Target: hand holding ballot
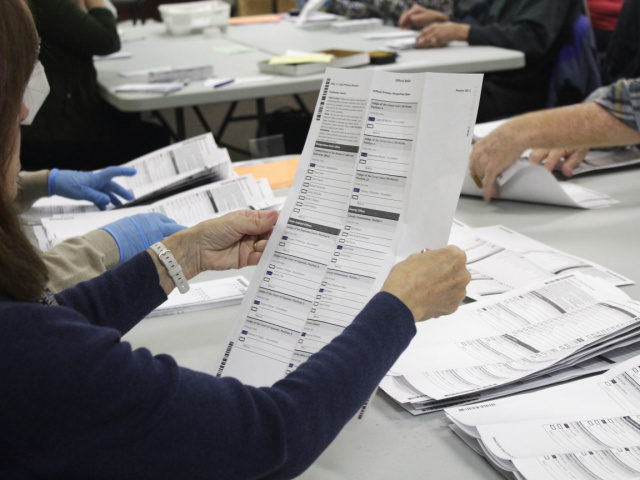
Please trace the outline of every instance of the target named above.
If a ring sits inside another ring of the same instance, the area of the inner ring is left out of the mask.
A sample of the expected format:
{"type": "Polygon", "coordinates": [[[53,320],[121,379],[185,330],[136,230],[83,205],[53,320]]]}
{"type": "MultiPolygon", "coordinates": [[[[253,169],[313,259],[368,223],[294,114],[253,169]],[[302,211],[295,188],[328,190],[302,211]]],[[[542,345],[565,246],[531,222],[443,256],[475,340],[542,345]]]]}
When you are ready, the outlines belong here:
{"type": "Polygon", "coordinates": [[[445,248],[412,255],[403,261],[394,266],[381,289],[392,294],[401,300],[412,312],[416,322],[452,313],[456,310],[466,294],[465,288],[471,277],[465,266],[466,254],[456,246],[449,246],[445,248]]]}
{"type": "MultiPolygon", "coordinates": [[[[173,254],[188,280],[199,273],[210,270],[224,270],[258,264],[273,228],[278,220],[278,211],[238,210],[218,218],[206,221],[177,233],[165,239],[163,243],[173,254]]],[[[167,294],[173,290],[174,284],[164,268],[158,263],[157,264],[161,285],[167,294]]],[[[151,252],[154,262],[158,261],[155,253],[151,252]]]]}

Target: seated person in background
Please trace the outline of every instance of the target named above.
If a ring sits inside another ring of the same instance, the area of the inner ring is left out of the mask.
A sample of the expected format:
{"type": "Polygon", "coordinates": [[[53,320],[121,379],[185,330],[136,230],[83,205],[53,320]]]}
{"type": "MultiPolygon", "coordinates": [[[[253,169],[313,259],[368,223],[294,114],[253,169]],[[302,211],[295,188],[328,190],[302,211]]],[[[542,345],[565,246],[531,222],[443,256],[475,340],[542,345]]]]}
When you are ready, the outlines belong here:
{"type": "Polygon", "coordinates": [[[590,147],[626,146],[640,143],[640,79],[621,80],[611,85],[595,101],[569,106],[529,113],[509,120],[473,146],[470,161],[470,169],[472,176],[482,182],[484,199],[488,201],[493,197],[500,196],[495,182],[496,176],[513,164],[526,149],[535,148],[530,157],[531,162],[543,163],[547,169],[552,170],[559,166],[564,176],[571,176],[573,168],[581,162],[590,147]]]}
{"type": "Polygon", "coordinates": [[[416,40],[416,47],[421,48],[441,47],[454,40],[466,41],[471,45],[489,45],[523,51],[527,60],[524,68],[485,74],[477,120],[481,122],[502,118],[529,111],[544,108],[547,100],[551,72],[558,52],[566,35],[571,32],[573,23],[580,13],[580,0],[489,0],[477,4],[474,9],[462,13],[457,6],[453,17],[415,5],[400,17],[399,24],[401,28],[422,28],[416,40]]]}
{"type": "Polygon", "coordinates": [[[121,49],[114,16],[104,5],[103,0],[28,0],[41,38],[40,59],[45,69],[51,89],[50,93],[38,116],[30,126],[23,127],[22,160],[25,170],[36,170],[55,167],[91,170],[114,164],[119,164],[168,144],[169,140],[167,132],[159,126],[139,120],[138,116],[117,112],[99,97],[96,71],[93,65],[93,56],[113,53],[121,49]]]}
{"type": "Polygon", "coordinates": [[[328,12],[335,13],[353,19],[369,18],[373,17],[380,18],[386,23],[396,25],[402,13],[406,11],[414,4],[441,12],[445,15],[449,16],[453,14],[453,8],[454,0],[349,0],[330,0],[326,8],[328,12]]]}
{"type": "MultiPolygon", "coordinates": [[[[40,255],[46,266],[49,278],[47,286],[52,292],[58,292],[99,275],[145,250],[152,244],[184,228],[160,213],[143,213],[121,219],[81,236],[68,239],[40,255]]],[[[59,195],[67,198],[92,201],[102,210],[111,202],[115,205],[121,205],[116,194],[130,201],[134,196],[112,180],[114,176],[135,174],[135,169],[122,167],[110,167],[98,173],[82,172],[55,169],[51,171],[20,172],[17,179],[17,194],[12,206],[16,213],[24,212],[39,198],[50,195],[59,195]]]]}
{"type": "Polygon", "coordinates": [[[624,1],[625,0],[587,0],[590,20],[593,27],[598,55],[599,64],[602,68],[604,64],[606,54],[611,37],[615,29],[624,1]]]}
{"type": "Polygon", "coordinates": [[[621,10],[614,30],[610,38],[603,66],[603,79],[609,83],[625,78],[635,78],[640,76],[640,0],[625,0],[621,10]]]}
{"type": "MultiPolygon", "coordinates": [[[[381,289],[340,335],[282,380],[266,388],[250,387],[231,377],[221,378],[179,367],[168,355],[153,356],[144,348],[134,350],[120,338],[172,292],[175,282],[152,249],[141,253],[116,268],[53,296],[42,296],[47,278],[47,269],[24,235],[10,208],[16,194],[19,167],[19,123],[27,110],[21,106],[24,90],[36,60],[37,36],[31,17],[21,0],[0,1],[0,265],[4,274],[0,276],[0,400],[2,421],[0,470],[8,478],[227,478],[293,478],[306,469],[321,453],[366,400],[415,334],[415,322],[453,312],[464,297],[468,278],[464,254],[457,246],[413,255],[393,268],[381,289]]],[[[188,280],[202,271],[236,268],[257,264],[278,217],[277,211],[238,211],[171,235],[163,241],[188,280]]]]}

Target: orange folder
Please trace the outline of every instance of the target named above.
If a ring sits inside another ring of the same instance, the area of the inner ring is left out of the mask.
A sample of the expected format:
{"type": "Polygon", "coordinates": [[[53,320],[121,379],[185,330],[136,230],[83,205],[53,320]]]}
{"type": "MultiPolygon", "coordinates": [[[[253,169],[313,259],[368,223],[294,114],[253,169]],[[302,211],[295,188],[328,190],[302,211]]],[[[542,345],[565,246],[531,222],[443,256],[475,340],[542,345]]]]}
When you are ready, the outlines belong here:
{"type": "Polygon", "coordinates": [[[292,186],[295,175],[300,158],[295,156],[294,158],[273,162],[249,166],[238,167],[234,168],[235,172],[239,175],[252,174],[256,179],[267,178],[272,189],[274,190],[284,188],[288,188],[292,186]]]}
{"type": "Polygon", "coordinates": [[[265,15],[255,15],[232,17],[229,20],[229,25],[243,25],[261,23],[271,23],[278,22],[282,20],[282,16],[275,14],[269,14],[265,15]]]}

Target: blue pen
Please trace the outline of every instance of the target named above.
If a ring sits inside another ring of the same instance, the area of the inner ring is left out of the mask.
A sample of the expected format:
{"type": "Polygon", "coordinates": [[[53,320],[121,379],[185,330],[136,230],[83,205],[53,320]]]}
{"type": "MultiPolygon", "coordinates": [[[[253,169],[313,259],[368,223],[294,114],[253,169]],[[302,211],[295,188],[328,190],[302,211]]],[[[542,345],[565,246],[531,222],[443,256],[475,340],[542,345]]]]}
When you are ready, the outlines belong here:
{"type": "Polygon", "coordinates": [[[224,80],[219,83],[213,85],[214,88],[217,88],[225,86],[231,84],[236,80],[234,79],[226,79],[228,80],[224,80]]]}

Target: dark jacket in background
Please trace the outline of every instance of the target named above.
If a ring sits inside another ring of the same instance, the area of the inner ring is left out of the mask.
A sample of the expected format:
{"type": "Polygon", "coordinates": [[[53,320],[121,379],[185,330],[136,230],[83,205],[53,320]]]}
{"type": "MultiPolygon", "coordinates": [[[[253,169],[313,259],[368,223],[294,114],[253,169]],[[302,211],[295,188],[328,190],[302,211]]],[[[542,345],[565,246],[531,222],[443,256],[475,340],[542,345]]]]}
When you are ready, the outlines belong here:
{"type": "Polygon", "coordinates": [[[478,117],[478,121],[485,121],[510,116],[528,111],[544,108],[547,98],[551,71],[561,46],[567,37],[571,35],[573,23],[582,10],[580,0],[494,0],[488,3],[488,8],[479,8],[454,21],[463,21],[470,24],[468,43],[472,45],[488,45],[524,51],[527,65],[521,69],[491,73],[485,75],[478,117]]]}
{"type": "Polygon", "coordinates": [[[33,170],[53,167],[91,169],[126,161],[169,142],[167,137],[162,141],[149,141],[139,134],[138,129],[143,123],[135,116],[118,113],[100,98],[96,71],[93,64],[93,56],[110,54],[121,49],[114,15],[106,8],[94,8],[85,13],[71,0],[28,0],[41,41],[40,60],[44,67],[51,89],[50,93],[31,126],[22,127],[22,156],[23,168],[33,170]]]}
{"type": "Polygon", "coordinates": [[[604,65],[604,83],[611,83],[623,78],[633,78],[640,77],[640,0],[626,0],[623,6],[615,29],[612,35],[608,48],[604,65]]]}

